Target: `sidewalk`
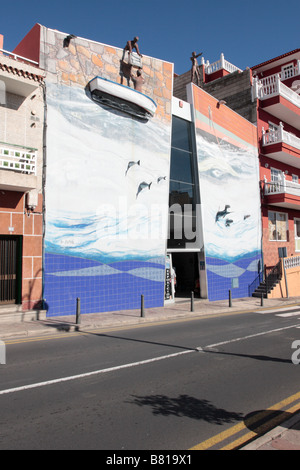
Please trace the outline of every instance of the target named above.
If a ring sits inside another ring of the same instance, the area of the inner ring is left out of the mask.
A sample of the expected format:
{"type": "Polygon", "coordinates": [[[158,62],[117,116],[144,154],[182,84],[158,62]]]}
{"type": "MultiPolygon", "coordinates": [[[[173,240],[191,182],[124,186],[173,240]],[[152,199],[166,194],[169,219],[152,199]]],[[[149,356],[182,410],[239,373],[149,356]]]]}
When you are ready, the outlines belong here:
{"type": "MultiPolygon", "coordinates": [[[[76,332],[86,332],[96,329],[115,329],[132,326],[140,326],[152,323],[198,318],[222,313],[226,314],[244,312],[256,310],[281,309],[299,305],[300,311],[300,297],[295,297],[288,299],[264,299],[262,306],[260,298],[252,298],[233,299],[230,307],[228,300],[210,302],[203,299],[194,299],[193,306],[190,299],[178,299],[175,303],[159,308],[145,308],[143,313],[140,309],[136,310],[118,311],[103,313],[97,313],[80,315],[80,322],[76,323],[76,316],[65,316],[48,318],[41,312],[37,320],[36,312],[22,313],[14,317],[14,320],[9,320],[9,315],[4,315],[0,309],[0,339],[6,343],[29,338],[44,337],[48,335],[64,335],[76,332]]],[[[295,413],[290,419],[262,437],[245,446],[242,450],[300,450],[300,414],[295,413]]]]}

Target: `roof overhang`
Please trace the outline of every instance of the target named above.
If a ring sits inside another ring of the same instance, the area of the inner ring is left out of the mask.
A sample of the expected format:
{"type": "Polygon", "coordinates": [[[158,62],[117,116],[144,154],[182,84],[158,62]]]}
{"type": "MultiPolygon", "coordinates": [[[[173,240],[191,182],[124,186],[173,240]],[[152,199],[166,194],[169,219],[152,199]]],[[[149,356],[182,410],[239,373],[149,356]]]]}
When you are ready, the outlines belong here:
{"type": "Polygon", "coordinates": [[[287,63],[287,61],[300,60],[300,49],[296,49],[294,50],[289,52],[272,59],[259,64],[252,67],[251,68],[254,72],[254,69],[257,73],[262,72],[269,69],[270,67],[279,66],[287,63]]]}

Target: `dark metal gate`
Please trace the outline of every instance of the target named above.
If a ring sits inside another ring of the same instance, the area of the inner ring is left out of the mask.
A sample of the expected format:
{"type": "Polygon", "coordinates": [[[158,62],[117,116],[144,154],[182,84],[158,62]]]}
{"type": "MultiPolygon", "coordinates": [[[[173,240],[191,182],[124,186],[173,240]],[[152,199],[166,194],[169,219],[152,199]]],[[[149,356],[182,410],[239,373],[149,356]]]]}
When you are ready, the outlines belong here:
{"type": "Polygon", "coordinates": [[[17,297],[17,280],[18,258],[18,239],[11,237],[0,236],[0,304],[12,303],[16,303],[17,297]]]}

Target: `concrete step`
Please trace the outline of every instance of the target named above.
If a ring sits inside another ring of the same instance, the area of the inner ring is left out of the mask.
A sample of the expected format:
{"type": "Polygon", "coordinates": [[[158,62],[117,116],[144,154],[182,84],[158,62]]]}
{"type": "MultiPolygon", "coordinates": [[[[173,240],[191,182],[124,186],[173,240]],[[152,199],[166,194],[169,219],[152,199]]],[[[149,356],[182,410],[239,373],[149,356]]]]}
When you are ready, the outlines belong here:
{"type": "Polygon", "coordinates": [[[252,295],[252,297],[261,298],[263,295],[263,298],[268,298],[266,293],[263,293],[255,291],[252,295]]]}
{"type": "Polygon", "coordinates": [[[46,319],[46,310],[31,310],[23,311],[21,305],[8,304],[6,305],[0,305],[0,323],[14,323],[27,321],[31,321],[42,320],[46,319]]]}

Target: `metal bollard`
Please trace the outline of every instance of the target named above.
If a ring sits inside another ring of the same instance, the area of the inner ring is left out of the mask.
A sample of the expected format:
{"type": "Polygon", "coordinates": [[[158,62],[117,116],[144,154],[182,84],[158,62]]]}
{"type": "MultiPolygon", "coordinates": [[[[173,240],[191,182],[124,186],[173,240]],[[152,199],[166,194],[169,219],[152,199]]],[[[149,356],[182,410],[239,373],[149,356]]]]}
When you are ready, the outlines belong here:
{"type": "Polygon", "coordinates": [[[142,317],[146,316],[144,314],[144,295],[141,295],[141,317],[142,317]]]}
{"type": "Polygon", "coordinates": [[[0,340],[0,364],[4,364],[5,366],[6,362],[6,346],[4,342],[0,340]]]}
{"type": "Polygon", "coordinates": [[[229,307],[232,307],[232,299],[231,290],[229,290],[229,307]]]}
{"type": "Polygon", "coordinates": [[[77,298],[76,305],[76,324],[80,324],[81,322],[81,313],[80,298],[77,298]]]}
{"type": "Polygon", "coordinates": [[[195,311],[194,310],[194,293],[192,290],[191,295],[191,312],[195,311]]]}
{"type": "Polygon", "coordinates": [[[262,292],[261,297],[261,306],[265,305],[264,304],[264,295],[262,292]]]}

